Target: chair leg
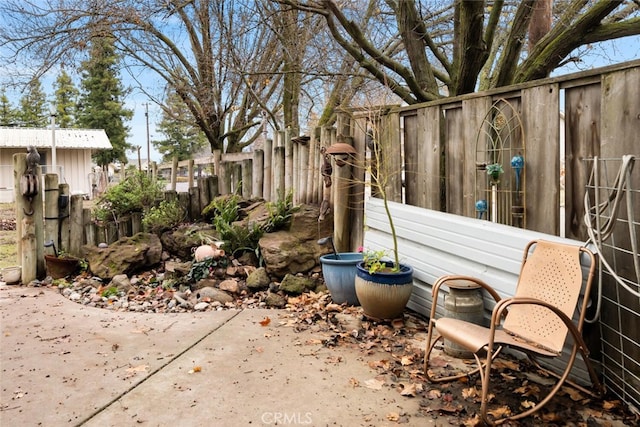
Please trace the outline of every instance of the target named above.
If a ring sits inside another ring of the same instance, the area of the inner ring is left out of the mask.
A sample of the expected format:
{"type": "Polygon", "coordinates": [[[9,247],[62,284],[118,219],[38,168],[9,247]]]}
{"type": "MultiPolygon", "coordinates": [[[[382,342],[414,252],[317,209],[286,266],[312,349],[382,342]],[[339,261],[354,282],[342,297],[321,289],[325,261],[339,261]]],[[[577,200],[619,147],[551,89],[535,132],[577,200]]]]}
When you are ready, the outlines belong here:
{"type": "Polygon", "coordinates": [[[480,372],[482,381],[481,419],[488,425],[498,425],[511,420],[516,420],[527,417],[540,410],[552,399],[565,383],[591,396],[597,397],[602,395],[604,390],[598,378],[588,360],[583,348],[575,344],[574,345],[562,375],[541,366],[533,355],[527,354],[528,358],[538,369],[549,374],[558,380],[546,396],[539,402],[535,406],[517,414],[497,419],[490,419],[487,405],[490,386],[490,375],[491,365],[488,361],[490,352],[487,353],[487,361],[486,369],[480,372]],[[579,349],[582,353],[590,373],[593,371],[592,381],[594,386],[598,391],[597,395],[589,391],[583,387],[567,379],[575,361],[579,349]]]}

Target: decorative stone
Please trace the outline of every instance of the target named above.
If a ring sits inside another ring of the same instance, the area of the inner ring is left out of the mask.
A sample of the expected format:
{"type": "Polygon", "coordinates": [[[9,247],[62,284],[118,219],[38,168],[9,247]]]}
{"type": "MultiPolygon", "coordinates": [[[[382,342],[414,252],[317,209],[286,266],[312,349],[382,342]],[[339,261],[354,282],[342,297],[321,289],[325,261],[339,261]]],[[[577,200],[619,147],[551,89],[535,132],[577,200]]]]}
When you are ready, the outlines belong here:
{"type": "Polygon", "coordinates": [[[246,283],[248,288],[253,291],[267,289],[270,283],[270,279],[265,268],[261,267],[256,270],[247,277],[246,283]]]}
{"type": "Polygon", "coordinates": [[[290,294],[298,295],[310,290],[314,289],[316,285],[314,281],[306,277],[301,277],[287,274],[281,283],[280,288],[283,291],[290,294]]]}
{"type": "Polygon", "coordinates": [[[229,279],[222,281],[219,285],[219,289],[236,294],[239,293],[240,290],[238,281],[235,279],[229,279]]]}

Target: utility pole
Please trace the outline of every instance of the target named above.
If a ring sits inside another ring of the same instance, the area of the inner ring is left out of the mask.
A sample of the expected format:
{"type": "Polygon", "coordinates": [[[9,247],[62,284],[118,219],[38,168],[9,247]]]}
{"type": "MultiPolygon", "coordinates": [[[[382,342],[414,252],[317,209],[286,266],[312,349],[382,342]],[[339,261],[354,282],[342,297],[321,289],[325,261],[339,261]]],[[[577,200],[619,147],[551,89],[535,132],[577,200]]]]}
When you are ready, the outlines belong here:
{"type": "Polygon", "coordinates": [[[150,141],[149,122],[148,103],[144,103],[145,107],[146,129],[147,149],[147,174],[149,175],[151,172],[150,148],[150,141]]]}

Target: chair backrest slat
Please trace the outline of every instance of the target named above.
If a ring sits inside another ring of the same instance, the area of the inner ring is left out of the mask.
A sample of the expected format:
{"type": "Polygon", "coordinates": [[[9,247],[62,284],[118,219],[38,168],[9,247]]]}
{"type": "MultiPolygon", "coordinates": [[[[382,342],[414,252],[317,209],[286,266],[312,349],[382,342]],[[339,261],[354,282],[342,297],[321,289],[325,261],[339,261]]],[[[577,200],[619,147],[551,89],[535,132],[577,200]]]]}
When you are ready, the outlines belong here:
{"type": "MultiPolygon", "coordinates": [[[[534,298],[545,301],[561,310],[571,319],[577,305],[583,281],[582,270],[580,260],[581,251],[577,246],[545,241],[537,241],[533,247],[533,252],[525,255],[515,297],[523,297],[534,298]]],[[[510,306],[508,314],[503,325],[505,330],[516,336],[559,354],[564,346],[568,330],[565,324],[549,309],[539,306],[524,304],[510,306]]]]}

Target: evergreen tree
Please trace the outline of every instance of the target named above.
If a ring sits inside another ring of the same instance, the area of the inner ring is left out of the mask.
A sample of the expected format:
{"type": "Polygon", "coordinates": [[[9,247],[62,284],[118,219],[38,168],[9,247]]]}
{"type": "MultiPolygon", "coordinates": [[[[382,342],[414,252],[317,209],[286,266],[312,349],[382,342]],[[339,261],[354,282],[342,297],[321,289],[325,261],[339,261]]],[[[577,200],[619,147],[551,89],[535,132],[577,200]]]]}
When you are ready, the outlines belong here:
{"type": "Polygon", "coordinates": [[[40,80],[34,78],[27,87],[26,93],[22,96],[19,102],[20,106],[17,116],[20,125],[24,127],[47,127],[50,115],[50,114],[45,106],[46,104],[46,96],[42,89],[40,80]]]}
{"type": "Polygon", "coordinates": [[[2,88],[0,94],[0,126],[15,126],[17,121],[17,112],[12,106],[7,96],[4,88],[2,88]]]}
{"type": "Polygon", "coordinates": [[[185,160],[190,158],[205,147],[207,141],[206,137],[199,127],[193,121],[193,116],[184,102],[174,90],[170,90],[163,107],[162,119],[157,128],[161,133],[165,135],[166,139],[159,141],[154,141],[153,144],[163,156],[163,162],[170,161],[175,155],[180,160],[185,160]]]}
{"type": "Polygon", "coordinates": [[[103,166],[115,161],[126,162],[126,151],[132,147],[126,141],[130,128],[124,124],[133,117],[133,111],[125,108],[123,99],[127,94],[121,83],[118,70],[119,58],[115,52],[113,36],[102,34],[92,38],[91,41],[90,58],[82,63],[80,68],[82,77],[80,99],[77,120],[77,124],[81,127],[91,129],[104,129],[112,145],[113,150],[101,150],[94,156],[97,164],[103,166]]]}
{"type": "Polygon", "coordinates": [[[54,101],[57,116],[56,120],[60,128],[70,128],[75,127],[76,119],[76,108],[78,100],[79,91],[74,85],[71,78],[63,68],[54,83],[55,96],[54,101]]]}

